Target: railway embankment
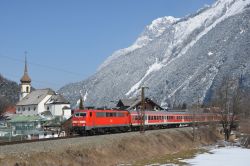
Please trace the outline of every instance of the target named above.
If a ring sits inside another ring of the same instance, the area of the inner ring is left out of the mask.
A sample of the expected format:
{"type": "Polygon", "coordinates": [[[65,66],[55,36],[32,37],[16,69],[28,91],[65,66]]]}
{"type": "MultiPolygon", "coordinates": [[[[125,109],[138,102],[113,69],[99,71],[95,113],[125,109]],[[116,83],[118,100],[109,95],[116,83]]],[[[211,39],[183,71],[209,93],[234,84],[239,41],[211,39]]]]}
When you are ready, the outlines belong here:
{"type": "Polygon", "coordinates": [[[108,165],[131,164],[135,163],[135,162],[168,154],[172,154],[197,148],[201,146],[213,144],[220,138],[219,133],[216,129],[207,127],[201,127],[197,133],[196,131],[196,141],[193,142],[193,128],[182,128],[166,129],[146,131],[143,135],[138,132],[133,132],[114,134],[95,136],[81,137],[62,140],[58,140],[39,142],[2,146],[0,148],[0,165],[7,166],[84,166],[82,165],[91,166],[104,166],[108,165]]]}

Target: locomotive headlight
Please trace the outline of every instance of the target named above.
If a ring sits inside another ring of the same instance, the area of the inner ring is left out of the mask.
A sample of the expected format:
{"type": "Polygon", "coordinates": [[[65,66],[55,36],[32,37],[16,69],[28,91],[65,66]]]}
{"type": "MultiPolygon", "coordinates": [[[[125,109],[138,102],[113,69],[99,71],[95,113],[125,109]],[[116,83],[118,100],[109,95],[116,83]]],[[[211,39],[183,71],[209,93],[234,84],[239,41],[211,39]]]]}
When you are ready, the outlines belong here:
{"type": "Polygon", "coordinates": [[[86,123],[86,121],[79,121],[79,123],[86,123]]]}

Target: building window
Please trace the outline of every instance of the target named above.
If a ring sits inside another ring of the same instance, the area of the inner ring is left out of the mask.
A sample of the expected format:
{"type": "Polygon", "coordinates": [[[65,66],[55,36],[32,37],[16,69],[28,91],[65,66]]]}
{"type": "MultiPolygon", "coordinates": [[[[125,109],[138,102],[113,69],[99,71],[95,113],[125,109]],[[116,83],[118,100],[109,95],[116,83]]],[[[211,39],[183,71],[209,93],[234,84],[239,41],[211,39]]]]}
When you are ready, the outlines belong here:
{"type": "Polygon", "coordinates": [[[23,106],[22,111],[25,111],[25,108],[23,106]]]}
{"type": "Polygon", "coordinates": [[[47,111],[49,111],[49,106],[47,106],[47,111]]]}
{"type": "Polygon", "coordinates": [[[30,107],[28,107],[28,111],[30,111],[30,107]]]}
{"type": "Polygon", "coordinates": [[[26,87],[26,92],[29,93],[29,87],[26,87]]]}
{"type": "Polygon", "coordinates": [[[36,107],[34,107],[34,112],[36,109],[36,107]]]}

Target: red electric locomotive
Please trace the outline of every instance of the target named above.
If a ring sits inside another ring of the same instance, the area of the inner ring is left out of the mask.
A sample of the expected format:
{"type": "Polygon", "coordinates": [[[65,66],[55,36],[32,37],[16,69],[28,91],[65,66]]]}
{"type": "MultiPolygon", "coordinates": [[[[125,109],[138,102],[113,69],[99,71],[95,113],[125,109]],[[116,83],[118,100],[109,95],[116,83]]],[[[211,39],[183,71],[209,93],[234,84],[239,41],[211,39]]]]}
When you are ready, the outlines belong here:
{"type": "Polygon", "coordinates": [[[72,125],[73,129],[76,133],[83,134],[87,133],[91,134],[98,133],[103,133],[111,131],[128,131],[130,128],[131,121],[130,120],[130,115],[128,111],[124,110],[76,110],[72,118],[72,125]]]}

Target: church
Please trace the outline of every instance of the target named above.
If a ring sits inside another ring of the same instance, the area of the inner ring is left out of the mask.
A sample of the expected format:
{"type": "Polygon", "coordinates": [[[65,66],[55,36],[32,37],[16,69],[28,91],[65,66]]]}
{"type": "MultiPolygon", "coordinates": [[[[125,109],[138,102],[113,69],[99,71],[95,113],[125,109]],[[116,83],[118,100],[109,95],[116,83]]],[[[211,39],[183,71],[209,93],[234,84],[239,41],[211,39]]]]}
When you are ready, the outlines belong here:
{"type": "Polygon", "coordinates": [[[28,74],[28,70],[27,61],[25,57],[25,64],[24,73],[20,81],[21,81],[20,87],[21,89],[20,99],[18,103],[16,105],[16,114],[23,115],[28,115],[26,116],[33,115],[47,116],[56,117],[62,117],[66,119],[70,118],[71,114],[71,112],[70,103],[61,95],[56,93],[56,92],[49,88],[45,89],[40,89],[32,90],[31,81],[31,79],[28,74]]]}

